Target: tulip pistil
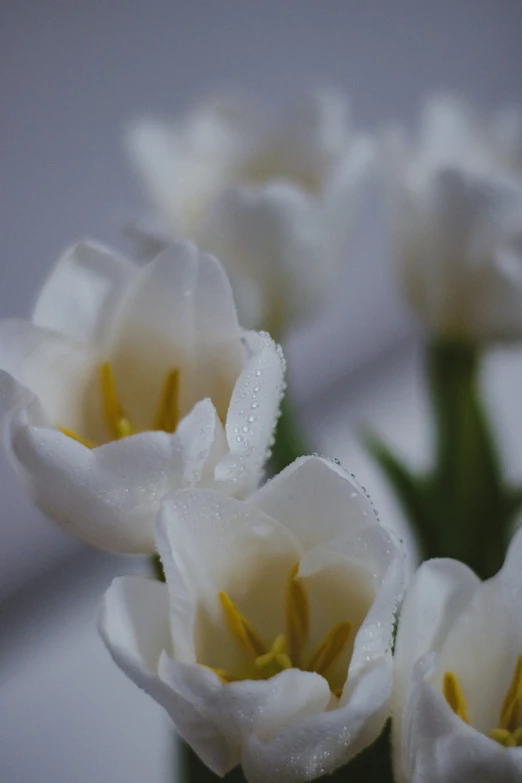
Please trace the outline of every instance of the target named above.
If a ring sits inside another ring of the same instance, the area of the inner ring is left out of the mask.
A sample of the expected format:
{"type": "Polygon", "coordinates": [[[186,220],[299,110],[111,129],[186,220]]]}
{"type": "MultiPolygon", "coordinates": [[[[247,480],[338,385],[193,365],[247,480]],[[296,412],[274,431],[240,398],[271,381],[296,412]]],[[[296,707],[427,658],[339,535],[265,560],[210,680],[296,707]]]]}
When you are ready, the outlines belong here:
{"type": "MultiPolygon", "coordinates": [[[[101,394],[105,419],[113,440],[118,440],[129,436],[138,432],[125,412],[118,395],[111,365],[107,360],[101,366],[101,394]]],[[[168,373],[163,386],[157,411],[154,417],[152,429],[172,434],[175,432],[180,418],[179,400],[180,374],[178,369],[173,369],[168,373]]],[[[94,448],[96,444],[82,437],[70,429],[61,426],[57,427],[61,432],[90,449],[94,448]]]]}
{"type": "MultiPolygon", "coordinates": [[[[338,659],[347,646],[352,633],[352,624],[348,622],[340,622],[333,627],[309,658],[306,666],[302,664],[304,648],[308,640],[309,624],[309,604],[306,592],[297,577],[298,564],[290,572],[286,593],[286,633],[277,636],[271,647],[268,647],[252,625],[242,614],[226,592],[220,592],[219,597],[230,632],[244,650],[253,657],[255,670],[253,678],[267,679],[286,669],[297,668],[319,674],[326,678],[331,667],[338,659]]],[[[223,669],[213,669],[224,682],[235,681],[235,677],[223,669]]],[[[342,689],[335,689],[335,695],[339,696],[342,689]]]]}
{"type": "MultiPolygon", "coordinates": [[[[512,680],[504,698],[499,719],[499,726],[489,731],[489,737],[505,747],[522,747],[522,654],[517,660],[512,680]]],[[[445,698],[455,713],[466,723],[470,724],[467,708],[462,690],[455,675],[448,671],[444,676],[443,691],[445,698]]]]}

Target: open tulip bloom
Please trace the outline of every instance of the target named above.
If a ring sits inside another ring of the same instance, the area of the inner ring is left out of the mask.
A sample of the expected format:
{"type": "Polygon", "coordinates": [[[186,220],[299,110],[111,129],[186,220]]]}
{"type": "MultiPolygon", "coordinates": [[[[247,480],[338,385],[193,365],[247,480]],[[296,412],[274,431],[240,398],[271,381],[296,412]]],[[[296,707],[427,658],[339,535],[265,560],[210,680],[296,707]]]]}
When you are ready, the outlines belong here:
{"type": "Polygon", "coordinates": [[[403,587],[404,563],[402,550],[378,521],[367,498],[339,466],[315,456],[298,460],[243,501],[202,489],[177,491],[163,501],[156,525],[157,543],[166,576],[166,584],[140,577],[117,577],[106,594],[100,620],[101,633],[116,663],[167,710],[183,737],[211,769],[221,776],[240,763],[250,783],[275,783],[312,780],[349,761],[379,735],[388,716],[392,682],[392,641],[394,618],[403,587]]]}
{"type": "Polygon", "coordinates": [[[154,520],[162,497],[176,488],[200,486],[210,487],[240,497],[258,486],[272,440],[283,387],[284,361],[279,347],[265,334],[244,332],[239,327],[229,282],[219,262],[188,244],[174,245],[149,264],[140,267],[98,246],[83,243],[70,249],[53,269],[38,298],[32,321],[7,320],[0,322],[0,416],[13,460],[36,503],[53,519],[90,544],[123,553],[154,552],[154,520]]]}
{"type": "Polygon", "coordinates": [[[373,154],[373,146],[366,136],[355,135],[349,126],[344,99],[333,92],[320,92],[287,111],[275,124],[266,123],[266,115],[235,101],[209,101],[174,124],[145,119],[132,125],[128,138],[131,156],[151,195],[160,232],[146,234],[137,227],[133,231],[156,246],[167,238],[191,237],[204,248],[224,259],[237,297],[242,322],[249,326],[261,326],[277,337],[295,319],[307,313],[331,293],[346,254],[346,249],[359,208],[373,154]]]}
{"type": "Polygon", "coordinates": [[[522,778],[522,617],[520,600],[522,595],[522,528],[513,537],[504,566],[495,577],[482,583],[463,563],[452,560],[432,560],[423,564],[407,590],[399,622],[395,653],[396,674],[393,727],[395,754],[395,771],[397,783],[518,783],[522,778]]]}

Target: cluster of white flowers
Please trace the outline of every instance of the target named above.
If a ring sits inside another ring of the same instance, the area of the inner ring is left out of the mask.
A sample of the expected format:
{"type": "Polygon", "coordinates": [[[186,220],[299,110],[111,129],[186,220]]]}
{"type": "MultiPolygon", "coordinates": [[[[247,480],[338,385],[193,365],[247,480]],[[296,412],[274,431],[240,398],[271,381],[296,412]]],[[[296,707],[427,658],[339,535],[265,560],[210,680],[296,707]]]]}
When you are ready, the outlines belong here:
{"type": "Polygon", "coordinates": [[[342,266],[353,251],[353,231],[361,215],[369,178],[377,178],[383,187],[394,247],[409,298],[428,328],[445,337],[483,342],[520,339],[522,332],[522,115],[512,110],[499,113],[487,124],[467,104],[443,95],[425,102],[417,142],[412,142],[402,130],[392,129],[373,137],[351,131],[343,97],[331,92],[317,94],[289,110],[277,125],[270,126],[260,112],[237,102],[214,101],[203,105],[176,125],[144,119],[129,131],[129,150],[155,206],[152,222],[133,230],[156,248],[169,239],[188,236],[223,260],[232,280],[243,324],[266,329],[278,339],[289,325],[331,296],[342,266]]]}
{"type": "Polygon", "coordinates": [[[378,520],[367,495],[338,464],[316,456],[302,457],[262,485],[284,387],[284,359],[280,347],[265,333],[241,330],[228,277],[218,260],[179,238],[194,237],[203,248],[222,254],[247,319],[281,332],[290,321],[330,288],[369,168],[381,161],[391,193],[395,223],[410,292],[430,326],[443,336],[477,340],[522,337],[522,254],[522,150],[520,128],[511,117],[484,128],[462,106],[439,100],[429,106],[417,151],[388,134],[379,145],[348,133],[342,102],[334,95],[319,95],[273,130],[234,105],[207,105],[175,129],[148,122],[134,127],[130,143],[172,239],[153,260],[139,266],[95,244],[78,244],[63,255],[44,284],[30,321],[0,320],[0,421],[13,463],[40,509],[89,544],[120,553],[159,553],[166,582],[138,577],[118,577],[106,593],[100,618],[100,632],[116,663],[168,711],[181,735],[211,769],[221,776],[240,763],[250,783],[309,782],[342,766],[377,739],[391,715],[395,775],[398,783],[509,783],[522,780],[522,530],[515,534],[502,572],[485,584],[456,560],[432,560],[422,565],[408,587],[403,546],[378,520]]]}

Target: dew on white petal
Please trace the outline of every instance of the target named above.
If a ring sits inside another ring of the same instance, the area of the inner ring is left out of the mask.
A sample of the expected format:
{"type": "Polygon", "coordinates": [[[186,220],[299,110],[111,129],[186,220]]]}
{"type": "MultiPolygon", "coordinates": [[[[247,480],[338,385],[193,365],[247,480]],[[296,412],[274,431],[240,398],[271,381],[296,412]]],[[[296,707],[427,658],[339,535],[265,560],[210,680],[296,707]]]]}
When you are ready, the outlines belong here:
{"type": "Polygon", "coordinates": [[[255,422],[256,418],[255,416],[251,415],[248,417],[248,421],[252,423],[255,422]]]}

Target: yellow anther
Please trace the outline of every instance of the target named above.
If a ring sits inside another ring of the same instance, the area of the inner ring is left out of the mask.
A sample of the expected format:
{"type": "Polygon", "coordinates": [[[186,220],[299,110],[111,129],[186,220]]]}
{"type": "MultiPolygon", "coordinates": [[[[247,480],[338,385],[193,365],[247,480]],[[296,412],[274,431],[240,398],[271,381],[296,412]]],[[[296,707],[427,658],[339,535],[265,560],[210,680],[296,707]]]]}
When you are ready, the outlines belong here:
{"type": "Polygon", "coordinates": [[[346,645],[351,635],[352,629],[352,624],[348,622],[340,622],[331,629],[326,638],[318,647],[311,657],[306,668],[309,671],[315,672],[324,676],[329,667],[335,662],[342,652],[346,645]]]}
{"type": "MultiPolygon", "coordinates": [[[[121,439],[131,435],[136,432],[119,399],[110,362],[106,361],[101,366],[101,388],[103,408],[106,421],[113,439],[121,439]]],[[[152,429],[175,433],[180,417],[179,406],[179,392],[180,374],[178,369],[173,369],[168,374],[164,384],[157,413],[155,415],[152,429]]],[[[64,427],[57,427],[61,432],[85,446],[92,449],[96,444],[83,438],[73,431],[64,427]]]]}
{"type": "Polygon", "coordinates": [[[246,651],[254,655],[256,658],[263,655],[267,652],[266,646],[260,638],[255,630],[245,617],[244,618],[229,596],[224,592],[219,592],[219,598],[225,613],[229,628],[234,637],[246,651]]]}
{"type": "Polygon", "coordinates": [[[131,423],[123,409],[118,396],[110,363],[107,361],[102,364],[101,369],[101,380],[102,398],[106,420],[112,435],[116,439],[120,439],[129,435],[133,432],[131,423]]]}
{"type": "Polygon", "coordinates": [[[517,730],[522,724],[522,655],[520,655],[517,661],[512,681],[508,689],[501,709],[500,718],[500,728],[513,732],[517,730]]]}
{"type": "Polygon", "coordinates": [[[291,657],[298,667],[300,660],[301,651],[307,639],[309,626],[309,605],[306,593],[301,583],[296,577],[299,566],[297,563],[291,570],[287,586],[286,597],[286,618],[288,645],[291,657]]]}
{"type": "Polygon", "coordinates": [[[448,703],[456,715],[463,721],[468,724],[470,724],[469,717],[465,700],[461,687],[455,674],[451,672],[446,672],[444,676],[443,685],[443,693],[448,703]]]}
{"type": "Polygon", "coordinates": [[[490,731],[489,737],[505,747],[516,747],[516,742],[513,734],[509,731],[505,729],[498,728],[490,731]]]}
{"type": "Polygon", "coordinates": [[[160,399],[158,410],[154,419],[153,429],[164,431],[168,433],[175,433],[180,416],[179,405],[179,396],[180,374],[178,369],[171,370],[166,378],[160,399]]]}
{"type": "Polygon", "coordinates": [[[70,438],[78,442],[89,449],[93,449],[96,445],[90,441],[83,438],[73,431],[67,428],[59,426],[58,429],[64,434],[70,438]]]}
{"type": "Polygon", "coordinates": [[[284,653],[280,653],[275,656],[275,661],[278,666],[283,670],[287,669],[292,668],[292,662],[288,654],[284,653]]]}
{"type": "Polygon", "coordinates": [[[269,651],[257,657],[255,661],[256,668],[266,668],[272,666],[276,673],[285,669],[292,668],[292,662],[289,656],[286,652],[286,643],[285,636],[281,634],[277,638],[269,651]]]}

